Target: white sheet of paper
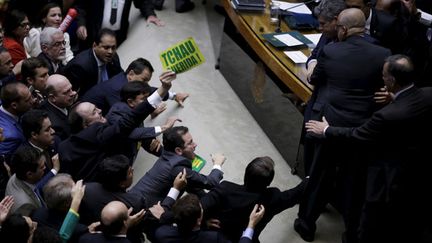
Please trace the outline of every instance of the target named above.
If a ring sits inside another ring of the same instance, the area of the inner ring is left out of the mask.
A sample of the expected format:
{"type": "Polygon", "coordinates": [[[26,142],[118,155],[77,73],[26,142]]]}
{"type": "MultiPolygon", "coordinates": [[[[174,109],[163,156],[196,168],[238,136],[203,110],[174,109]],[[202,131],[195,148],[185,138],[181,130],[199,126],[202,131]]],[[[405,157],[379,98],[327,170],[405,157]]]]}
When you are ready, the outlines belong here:
{"type": "Polygon", "coordinates": [[[275,35],[274,37],[288,46],[296,46],[304,44],[298,40],[290,35],[291,34],[283,34],[279,35],[275,35]]]}
{"type": "Polygon", "coordinates": [[[312,14],[311,10],[303,3],[292,3],[280,1],[273,1],[280,3],[280,9],[285,11],[286,10],[290,12],[304,14],[312,14]]]}
{"type": "Polygon", "coordinates": [[[300,63],[306,63],[307,60],[307,56],[305,55],[300,51],[285,51],[284,53],[294,62],[299,64],[300,63]]]}
{"type": "Polygon", "coordinates": [[[305,34],[304,36],[308,39],[313,42],[315,46],[318,44],[320,37],[321,39],[322,34],[320,33],[316,34],[305,34]]]}

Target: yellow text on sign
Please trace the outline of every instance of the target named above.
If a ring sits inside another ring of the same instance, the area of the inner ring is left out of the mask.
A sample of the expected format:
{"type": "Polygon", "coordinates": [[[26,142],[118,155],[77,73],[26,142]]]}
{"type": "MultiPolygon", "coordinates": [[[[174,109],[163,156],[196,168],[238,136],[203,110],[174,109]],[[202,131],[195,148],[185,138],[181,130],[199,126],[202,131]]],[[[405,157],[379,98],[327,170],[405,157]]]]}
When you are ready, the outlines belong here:
{"type": "Polygon", "coordinates": [[[164,51],[160,54],[160,58],[164,70],[171,70],[177,73],[181,73],[191,69],[205,62],[204,56],[203,55],[192,37],[190,37],[185,40],[178,43],[164,51]]]}

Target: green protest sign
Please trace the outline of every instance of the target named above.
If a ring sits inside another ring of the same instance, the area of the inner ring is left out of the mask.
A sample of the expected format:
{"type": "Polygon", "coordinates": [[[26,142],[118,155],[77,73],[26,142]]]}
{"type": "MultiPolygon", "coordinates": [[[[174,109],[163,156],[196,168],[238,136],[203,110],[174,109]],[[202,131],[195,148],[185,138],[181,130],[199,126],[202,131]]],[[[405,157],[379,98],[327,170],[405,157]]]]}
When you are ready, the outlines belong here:
{"type": "Polygon", "coordinates": [[[164,70],[171,70],[178,74],[184,72],[193,68],[205,62],[204,56],[203,55],[192,37],[190,37],[172,46],[160,54],[160,58],[164,70]]]}
{"type": "Polygon", "coordinates": [[[204,159],[197,155],[196,155],[192,162],[192,170],[197,171],[195,172],[200,172],[203,167],[205,166],[206,162],[204,159]]]}

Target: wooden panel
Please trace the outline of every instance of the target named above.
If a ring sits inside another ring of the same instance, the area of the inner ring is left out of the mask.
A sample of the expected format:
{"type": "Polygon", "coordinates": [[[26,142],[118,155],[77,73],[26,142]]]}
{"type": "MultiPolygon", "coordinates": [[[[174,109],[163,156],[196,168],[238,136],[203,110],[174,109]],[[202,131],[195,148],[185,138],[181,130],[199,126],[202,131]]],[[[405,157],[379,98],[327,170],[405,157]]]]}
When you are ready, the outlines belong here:
{"type": "MultiPolygon", "coordinates": [[[[229,17],[239,32],[264,63],[270,68],[281,81],[301,99],[304,101],[308,100],[312,91],[311,87],[306,81],[305,64],[294,64],[284,53],[265,41],[260,34],[271,33],[275,31],[276,26],[270,23],[269,12],[267,8],[264,13],[237,12],[233,9],[229,0],[222,0],[225,9],[229,17]]],[[[282,23],[281,28],[283,32],[290,30],[285,23],[282,23]]],[[[300,49],[307,56],[311,53],[307,47],[300,49]]],[[[314,32],[305,32],[309,34],[314,32]]]]}

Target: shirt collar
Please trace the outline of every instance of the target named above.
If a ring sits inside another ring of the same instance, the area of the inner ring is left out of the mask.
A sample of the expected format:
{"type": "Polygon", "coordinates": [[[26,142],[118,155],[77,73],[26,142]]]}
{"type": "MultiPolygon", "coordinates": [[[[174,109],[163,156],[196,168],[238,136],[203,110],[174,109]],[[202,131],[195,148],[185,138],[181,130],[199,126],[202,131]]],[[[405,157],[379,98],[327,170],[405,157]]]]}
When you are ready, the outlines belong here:
{"type": "Polygon", "coordinates": [[[412,84],[403,89],[395,93],[394,98],[395,99],[402,93],[406,91],[414,86],[414,84],[412,84]]]}
{"type": "Polygon", "coordinates": [[[68,114],[68,110],[65,108],[61,108],[52,103],[49,99],[48,101],[51,105],[59,110],[67,116],[68,114]]]}
{"type": "Polygon", "coordinates": [[[29,144],[33,147],[40,151],[41,152],[45,151],[41,148],[35,145],[29,140],[28,139],[29,144]]]}
{"type": "Polygon", "coordinates": [[[5,109],[4,108],[3,106],[0,106],[0,110],[2,111],[13,118],[15,120],[18,122],[19,121],[19,117],[11,113],[5,109]]]}
{"type": "Polygon", "coordinates": [[[93,49],[92,50],[93,54],[96,60],[98,67],[105,65],[105,63],[100,60],[97,56],[93,49]]]}

